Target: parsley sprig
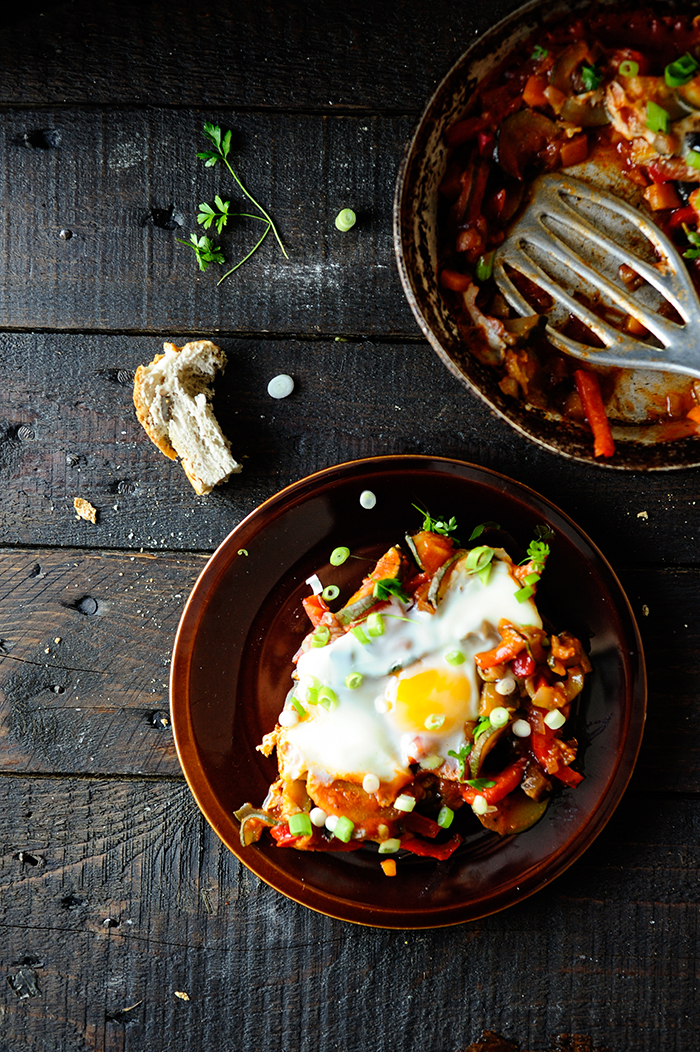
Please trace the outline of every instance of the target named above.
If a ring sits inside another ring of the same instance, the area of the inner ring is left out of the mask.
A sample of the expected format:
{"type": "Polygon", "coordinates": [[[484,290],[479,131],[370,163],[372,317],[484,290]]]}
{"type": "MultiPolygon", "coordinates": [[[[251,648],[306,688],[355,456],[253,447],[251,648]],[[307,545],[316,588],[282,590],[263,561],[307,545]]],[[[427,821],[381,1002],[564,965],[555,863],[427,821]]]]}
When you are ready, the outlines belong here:
{"type": "Polygon", "coordinates": [[[214,200],[216,208],[212,208],[208,203],[204,202],[199,205],[199,212],[197,216],[197,222],[204,227],[205,230],[210,228],[213,222],[215,225],[218,233],[221,234],[223,228],[227,223],[229,216],[230,201],[223,201],[219,195],[216,195],[214,200]]]}
{"type": "MultiPolygon", "coordinates": [[[[252,255],[262,243],[271,229],[286,259],[288,256],[274,222],[269,214],[247,189],[229,161],[229,155],[231,151],[232,133],[231,128],[223,133],[221,127],[210,122],[204,122],[204,133],[211,143],[211,148],[197,153],[198,158],[204,161],[206,167],[212,167],[221,162],[225,165],[238,187],[259,212],[251,216],[245,213],[237,213],[240,215],[258,219],[265,222],[266,227],[264,232],[250,253],[238,263],[221,279],[219,284],[252,255]]],[[[228,210],[225,217],[228,218],[228,210]]],[[[221,213],[225,210],[220,208],[221,213]]]]}
{"type": "MultiPolygon", "coordinates": [[[[448,520],[433,519],[429,512],[425,509],[416,504],[412,505],[424,516],[422,530],[446,536],[452,536],[458,528],[455,516],[453,516],[448,520]]],[[[457,538],[453,536],[453,540],[458,544],[457,538]]]]}
{"type": "Polygon", "coordinates": [[[472,749],[472,743],[466,743],[458,751],[448,750],[448,755],[454,757],[458,762],[458,778],[460,782],[464,782],[466,780],[465,776],[466,770],[466,761],[472,749]]]}
{"type": "Polygon", "coordinates": [[[554,531],[547,525],[537,525],[535,529],[535,538],[529,545],[526,558],[521,561],[520,565],[533,564],[532,570],[524,579],[524,585],[515,594],[515,598],[521,603],[533,595],[535,586],[539,580],[550,552],[548,541],[554,537],[554,531]]]}
{"type": "Polygon", "coordinates": [[[178,238],[177,240],[181,243],[191,248],[195,253],[200,271],[205,271],[210,263],[224,264],[225,260],[222,250],[212,242],[210,238],[204,235],[198,238],[197,234],[191,233],[189,242],[178,238]]]}

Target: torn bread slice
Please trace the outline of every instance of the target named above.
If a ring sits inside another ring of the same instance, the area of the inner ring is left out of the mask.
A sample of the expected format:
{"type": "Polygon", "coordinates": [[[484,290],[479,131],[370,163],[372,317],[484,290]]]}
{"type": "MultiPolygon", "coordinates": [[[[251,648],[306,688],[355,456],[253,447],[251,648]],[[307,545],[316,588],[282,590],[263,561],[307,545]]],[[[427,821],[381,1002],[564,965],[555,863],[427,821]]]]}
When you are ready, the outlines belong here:
{"type": "Polygon", "coordinates": [[[213,392],[211,385],[217,372],[225,367],[226,357],[223,351],[209,340],[189,342],[181,348],[169,343],[164,343],[164,354],[156,356],[150,364],[138,366],[134,381],[134,403],[138,419],[153,442],[170,459],[180,458],[183,469],[198,494],[207,494],[219,483],[225,481],[231,474],[240,472],[242,466],[232,457],[229,440],[222,433],[211,406],[213,392]]]}

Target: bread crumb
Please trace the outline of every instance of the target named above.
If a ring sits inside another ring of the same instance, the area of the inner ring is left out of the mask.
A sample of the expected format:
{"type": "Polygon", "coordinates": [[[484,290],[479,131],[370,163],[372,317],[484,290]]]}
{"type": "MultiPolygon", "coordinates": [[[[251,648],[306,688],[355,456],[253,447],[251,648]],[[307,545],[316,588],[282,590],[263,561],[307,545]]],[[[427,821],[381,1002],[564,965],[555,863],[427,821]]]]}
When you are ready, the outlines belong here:
{"type": "Polygon", "coordinates": [[[637,518],[645,520],[648,520],[648,512],[646,511],[642,511],[637,513],[637,518]]]}
{"type": "Polygon", "coordinates": [[[187,1001],[191,1000],[189,996],[185,991],[174,991],[175,996],[180,999],[187,1001]]]}
{"type": "Polygon", "coordinates": [[[76,518],[85,520],[95,524],[97,523],[97,509],[88,501],[80,497],[76,497],[73,502],[76,513],[76,518]]]}

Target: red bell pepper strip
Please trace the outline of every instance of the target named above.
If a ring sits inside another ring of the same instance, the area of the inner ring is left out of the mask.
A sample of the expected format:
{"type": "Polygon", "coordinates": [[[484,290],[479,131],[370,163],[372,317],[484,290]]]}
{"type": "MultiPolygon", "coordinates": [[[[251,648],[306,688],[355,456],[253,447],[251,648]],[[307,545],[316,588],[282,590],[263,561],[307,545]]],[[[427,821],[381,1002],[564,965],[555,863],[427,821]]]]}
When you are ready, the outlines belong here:
{"type": "Polygon", "coordinates": [[[408,832],[431,838],[435,838],[442,828],[435,821],[414,811],[406,814],[403,820],[403,824],[408,832]]]}
{"type": "Polygon", "coordinates": [[[516,658],[518,654],[526,648],[526,641],[522,637],[508,633],[499,645],[489,651],[477,653],[475,657],[476,664],[483,669],[494,667],[496,665],[506,663],[516,658]]]}
{"type": "Polygon", "coordinates": [[[478,795],[485,797],[488,804],[494,804],[501,800],[515,789],[522,781],[526,764],[526,759],[520,759],[505,769],[499,774],[492,777],[487,776],[489,781],[493,781],[494,785],[490,787],[479,789],[467,785],[459,787],[463,798],[468,804],[472,804],[478,795]]]}
{"type": "Polygon", "coordinates": [[[557,771],[553,772],[552,776],[556,778],[565,784],[575,788],[583,779],[583,775],[567,766],[560,766],[557,771]]]}
{"type": "Polygon", "coordinates": [[[610,427],[605,411],[597,375],[586,370],[577,370],[573,373],[577,390],[581,399],[586,417],[593,433],[594,441],[594,456],[612,456],[616,450],[610,427]]]}
{"type": "Polygon", "coordinates": [[[439,860],[444,860],[450,857],[462,842],[462,837],[455,833],[451,839],[443,843],[439,844],[432,843],[417,836],[405,835],[401,840],[401,848],[420,856],[433,858],[439,860]]]}

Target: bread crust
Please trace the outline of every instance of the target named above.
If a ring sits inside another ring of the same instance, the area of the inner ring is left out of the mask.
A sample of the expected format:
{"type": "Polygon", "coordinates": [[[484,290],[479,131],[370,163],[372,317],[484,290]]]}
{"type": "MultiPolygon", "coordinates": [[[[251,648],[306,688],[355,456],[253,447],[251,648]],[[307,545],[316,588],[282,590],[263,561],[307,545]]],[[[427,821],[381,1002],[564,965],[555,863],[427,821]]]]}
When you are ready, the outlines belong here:
{"type": "Polygon", "coordinates": [[[165,342],[162,354],[157,354],[149,364],[138,366],[134,379],[133,400],[137,418],[152,442],[169,459],[178,460],[197,494],[204,495],[233,474],[240,472],[242,467],[232,456],[229,441],[222,432],[211,410],[212,384],[215,374],[226,367],[226,354],[208,339],[188,343],[181,347],[165,342]],[[204,437],[188,417],[189,432],[183,437],[183,412],[180,413],[173,441],[179,442],[179,451],[172,440],[171,419],[178,415],[175,410],[189,409],[195,422],[203,423],[208,434],[204,437]]]}

